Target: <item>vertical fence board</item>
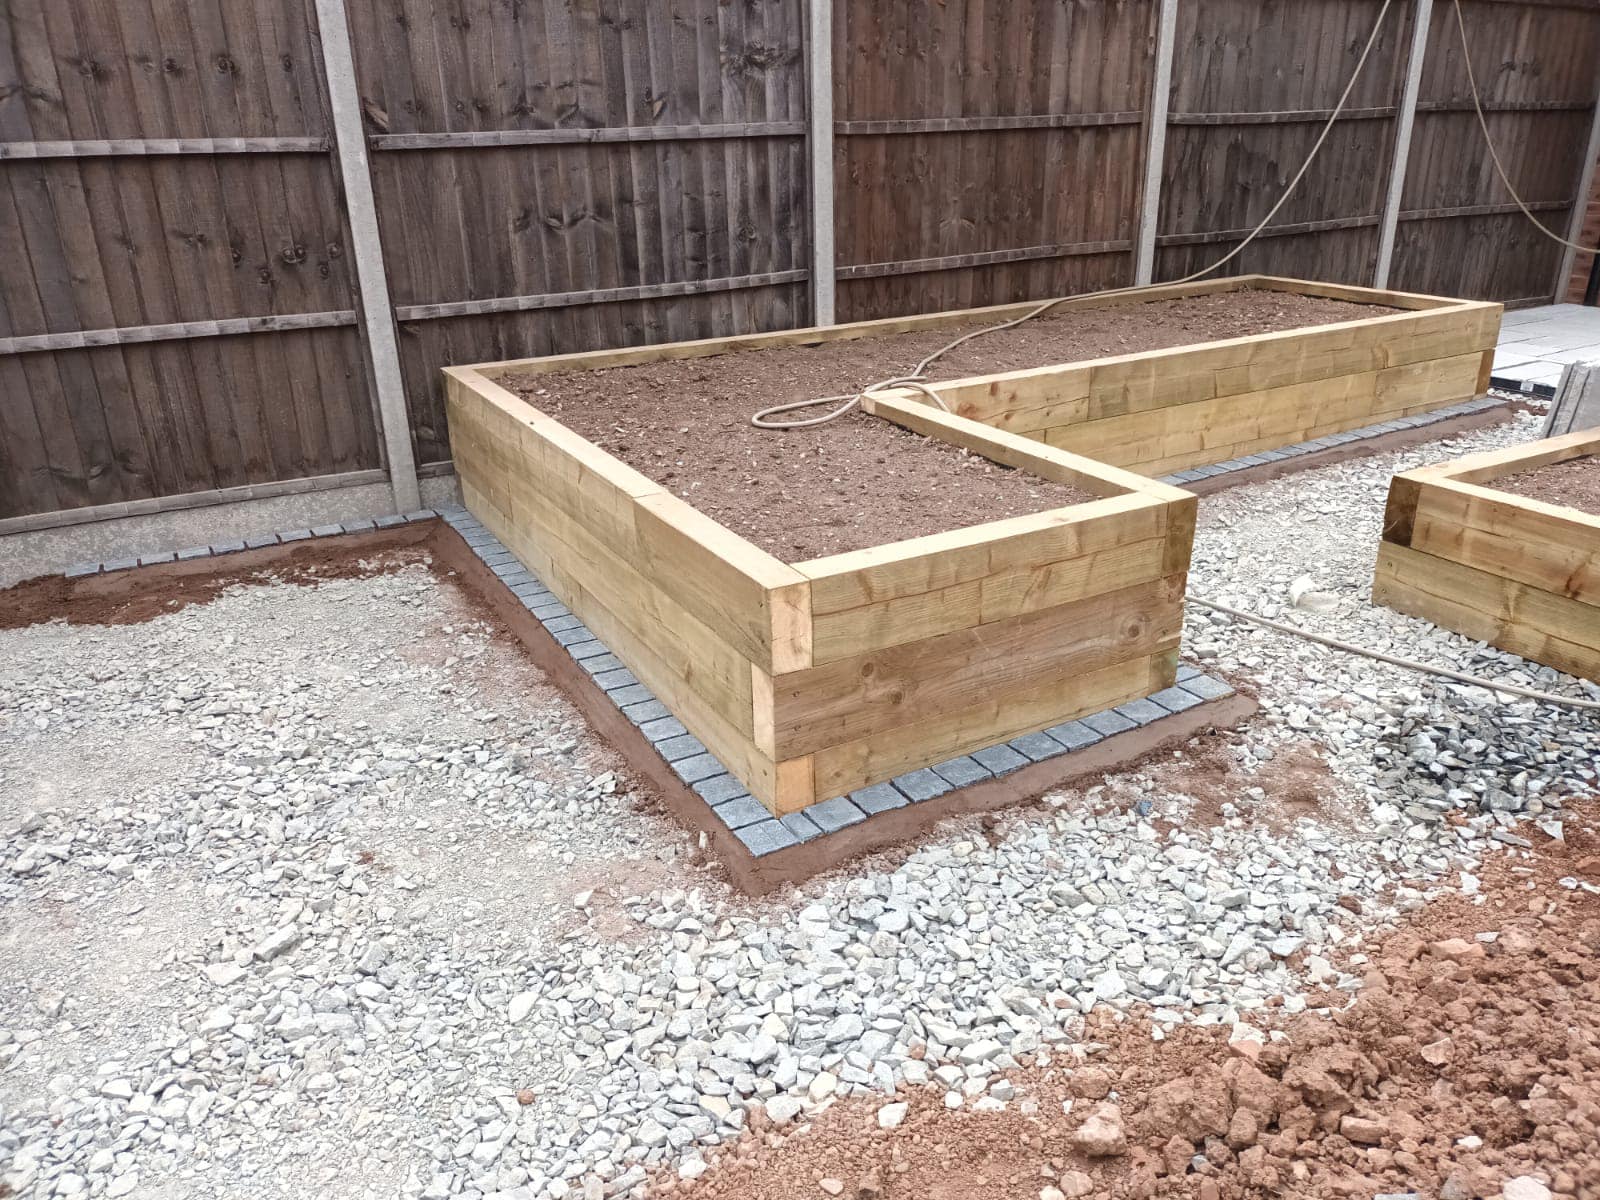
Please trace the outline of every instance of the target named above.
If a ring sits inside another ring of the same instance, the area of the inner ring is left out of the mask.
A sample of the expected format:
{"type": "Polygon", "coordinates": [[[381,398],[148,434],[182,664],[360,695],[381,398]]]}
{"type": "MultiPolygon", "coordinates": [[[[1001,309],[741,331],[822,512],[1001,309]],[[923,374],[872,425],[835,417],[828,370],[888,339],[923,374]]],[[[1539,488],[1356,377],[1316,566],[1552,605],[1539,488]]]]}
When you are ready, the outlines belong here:
{"type": "MultiPolygon", "coordinates": [[[[0,10],[0,244],[15,249],[0,277],[0,338],[325,313],[314,328],[0,354],[0,518],[376,467],[384,460],[313,0],[56,0],[0,10]],[[299,149],[141,154],[88,142],[224,138],[301,138],[299,149]]],[[[437,375],[442,364],[790,327],[812,321],[813,204],[804,0],[346,0],[368,151],[411,429],[421,462],[450,456],[437,375]],[[690,293],[643,299],[617,289],[688,284],[690,293]]],[[[1182,0],[1176,6],[1168,120],[1151,109],[1161,0],[952,0],[932,6],[831,3],[835,312],[843,320],[1103,289],[1133,281],[1139,243],[1150,232],[1156,281],[1208,267],[1264,215],[1305,156],[1351,72],[1382,0],[1182,0]],[[1147,181],[1145,146],[1159,131],[1166,142],[1147,181]]],[[[1492,170],[1468,102],[1452,3],[1435,0],[1397,206],[1388,188],[1416,3],[1397,0],[1344,120],[1273,228],[1225,268],[1367,282],[1393,207],[1392,286],[1522,302],[1549,298],[1563,254],[1514,210],[1492,170]]],[[[1519,188],[1552,229],[1573,228],[1600,75],[1600,0],[1463,0],[1492,133],[1519,188]]]]}

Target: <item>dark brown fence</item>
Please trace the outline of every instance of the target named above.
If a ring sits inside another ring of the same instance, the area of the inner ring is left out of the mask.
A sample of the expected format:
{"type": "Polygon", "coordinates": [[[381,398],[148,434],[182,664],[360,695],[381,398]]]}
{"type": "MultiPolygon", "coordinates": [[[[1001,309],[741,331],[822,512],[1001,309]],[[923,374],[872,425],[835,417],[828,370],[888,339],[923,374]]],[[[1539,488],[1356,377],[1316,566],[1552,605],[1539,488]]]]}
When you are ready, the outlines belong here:
{"type": "MultiPolygon", "coordinates": [[[[424,473],[448,463],[438,366],[988,303],[1180,277],[1221,257],[1264,215],[1311,147],[1370,34],[1381,0],[947,0],[939,5],[834,3],[831,12],[791,0],[0,0],[0,532],[225,498],[381,479],[404,413],[424,473]],[[831,81],[832,122],[807,96],[813,62],[831,81]],[[368,155],[347,198],[339,141],[368,155]],[[327,71],[354,79],[360,105],[341,109],[327,71]],[[350,57],[320,30],[318,12],[348,25],[350,57]],[[389,302],[364,325],[360,284],[389,302]],[[404,409],[384,347],[395,329],[404,409]]],[[[1270,272],[1530,303],[1552,299],[1573,258],[1534,232],[1494,176],[1472,113],[1451,0],[1396,0],[1349,106],[1298,192],[1228,270],[1270,272]]],[[[1600,0],[1466,0],[1474,66],[1508,170],[1542,220],[1566,234],[1594,152],[1600,0]]]]}

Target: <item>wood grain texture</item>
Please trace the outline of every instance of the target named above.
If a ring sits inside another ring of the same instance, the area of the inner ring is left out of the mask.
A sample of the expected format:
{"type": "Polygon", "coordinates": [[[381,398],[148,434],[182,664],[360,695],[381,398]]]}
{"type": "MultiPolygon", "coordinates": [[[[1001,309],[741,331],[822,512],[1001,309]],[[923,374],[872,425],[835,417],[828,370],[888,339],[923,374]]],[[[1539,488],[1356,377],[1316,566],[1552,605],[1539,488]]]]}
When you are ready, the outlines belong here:
{"type": "Polygon", "coordinates": [[[1373,591],[1375,601],[1569,673],[1600,681],[1600,516],[1496,490],[1495,478],[1600,451],[1600,432],[1591,430],[1472,456],[1398,475],[1392,480],[1373,591]]]}
{"type": "MultiPolygon", "coordinates": [[[[840,778],[860,786],[955,755],[974,737],[986,745],[1141,695],[1171,682],[1194,522],[1195,499],[1187,493],[954,417],[889,404],[902,421],[1001,462],[1103,491],[1104,499],[791,566],[771,557],[498,385],[493,366],[446,372],[451,434],[467,504],[766,806],[782,814],[827,797],[840,778]]],[[[685,356],[687,350],[669,345],[652,352],[662,360],[685,356]]]]}

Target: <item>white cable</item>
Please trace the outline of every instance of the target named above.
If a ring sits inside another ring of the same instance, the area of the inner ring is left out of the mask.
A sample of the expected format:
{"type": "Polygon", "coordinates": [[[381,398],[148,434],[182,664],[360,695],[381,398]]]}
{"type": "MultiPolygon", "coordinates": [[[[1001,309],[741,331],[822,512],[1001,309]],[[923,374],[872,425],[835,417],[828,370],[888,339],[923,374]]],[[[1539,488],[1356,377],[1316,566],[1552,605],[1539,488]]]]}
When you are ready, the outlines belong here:
{"type": "Polygon", "coordinates": [[[1265,618],[1227,605],[1190,596],[1187,602],[1198,607],[1220,612],[1256,625],[1324,645],[1334,649],[1415,671],[1434,675],[1497,692],[1512,694],[1544,703],[1600,711],[1600,701],[1562,696],[1488,679],[1395,656],[1265,618]]]}
{"type": "MultiPolygon", "coordinates": [[[[1454,10],[1462,48],[1467,77],[1478,122],[1494,166],[1502,184],[1525,216],[1546,236],[1566,247],[1586,254],[1600,254],[1600,248],[1585,246],[1560,236],[1541,222],[1524,201],[1511,182],[1498,153],[1488,127],[1474,73],[1460,0],[1454,0],[1454,10]]],[[[1583,198],[1579,197],[1575,203],[1583,204],[1583,198]]]]}
{"type": "MultiPolygon", "coordinates": [[[[1149,290],[1142,287],[1127,287],[1049,300],[1017,318],[966,333],[944,345],[922,360],[912,372],[892,380],[882,380],[869,384],[852,395],[838,395],[776,405],[759,410],[751,418],[751,424],[761,429],[780,430],[817,426],[839,419],[857,407],[866,396],[893,386],[918,386],[925,395],[934,395],[923,383],[932,364],[945,354],[973,338],[1016,327],[1039,316],[1068,299],[1115,296],[1149,290]],[[839,407],[817,418],[773,421],[774,415],[835,402],[839,407]]],[[[1160,287],[1170,287],[1197,280],[1221,268],[1253,242],[1293,194],[1321,150],[1332,129],[1343,112],[1375,44],[1393,0],[1384,1],[1362,53],[1336,105],[1308,155],[1276,203],[1243,240],[1216,262],[1181,279],[1163,282],[1160,287]]]]}

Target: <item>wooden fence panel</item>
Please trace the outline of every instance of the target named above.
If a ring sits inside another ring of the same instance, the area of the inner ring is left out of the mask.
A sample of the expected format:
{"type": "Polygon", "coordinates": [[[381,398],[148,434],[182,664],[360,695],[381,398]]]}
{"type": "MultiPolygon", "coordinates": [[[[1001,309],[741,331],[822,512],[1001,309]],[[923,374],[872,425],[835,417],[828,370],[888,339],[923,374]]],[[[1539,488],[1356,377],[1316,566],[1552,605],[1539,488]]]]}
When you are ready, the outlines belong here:
{"type": "MultiPolygon", "coordinates": [[[[1178,279],[1227,254],[1266,214],[1303,163],[1353,72],[1382,5],[1376,0],[1319,0],[1263,4],[1258,0],[1187,0],[1180,4],[1157,242],[1155,281],[1178,279]]],[[[1376,259],[1377,229],[1410,35],[1410,5],[1396,0],[1347,105],[1354,117],[1337,123],[1307,176],[1256,242],[1218,272],[1218,276],[1258,271],[1359,284],[1370,283],[1376,259]],[[1310,221],[1320,225],[1316,230],[1295,230],[1310,221]]]]}
{"type": "MultiPolygon", "coordinates": [[[[230,487],[371,471],[384,461],[313,0],[32,0],[0,5],[0,457],[0,530],[9,519],[230,487]]],[[[440,365],[800,326],[812,320],[805,0],[346,0],[386,262],[366,280],[390,301],[419,461],[448,461],[440,365]]],[[[1149,146],[1162,144],[1153,196],[1155,279],[1170,280],[1215,263],[1265,214],[1304,158],[1352,71],[1382,0],[1182,0],[1176,6],[1166,125],[1150,129],[1161,0],[948,0],[936,5],[832,3],[836,317],[847,320],[1099,290],[1133,281],[1149,146]]],[[[1399,288],[1523,302],[1551,299],[1563,254],[1530,226],[1493,175],[1468,100],[1451,0],[1435,0],[1389,278],[1399,288]]],[[[1475,63],[1507,167],[1543,221],[1567,231],[1600,85],[1600,0],[1464,0],[1475,63]]],[[[1320,159],[1262,237],[1225,268],[1366,283],[1374,273],[1417,0],[1396,0],[1372,57],[1320,159]]]]}
{"type": "Polygon", "coordinates": [[[388,268],[401,323],[401,345],[420,462],[448,459],[440,364],[780,328],[805,321],[804,281],[807,258],[801,6],[788,0],[728,4],[713,0],[610,0],[582,5],[546,0],[511,6],[491,0],[351,0],[350,9],[388,268]],[[584,294],[669,284],[698,285],[652,299],[614,300],[584,294]],[[520,303],[519,313],[471,312],[471,301],[520,303]],[[727,282],[775,275],[785,281],[730,287],[727,282]],[[415,319],[416,310],[434,306],[456,315],[415,319]],[[576,293],[557,306],[548,297],[576,293]]]}
{"type": "Polygon", "coordinates": [[[180,4],[157,0],[64,0],[7,6],[0,20],[0,246],[8,248],[0,282],[0,518],[378,467],[380,460],[354,315],[354,287],[344,255],[346,236],[333,163],[326,151],[327,118],[314,25],[302,0],[209,0],[180,4]],[[218,337],[216,322],[259,318],[290,325],[303,313],[318,316],[312,327],[218,337]],[[210,139],[282,139],[293,152],[263,140],[246,152],[215,154],[210,139]],[[187,324],[187,332],[149,328],[187,324]]]}
{"type": "Polygon", "coordinates": [[[864,5],[839,0],[834,9],[835,186],[840,320],[853,320],[1122,285],[1131,281],[1133,240],[1141,182],[1143,115],[1150,87],[1155,8],[1149,0],[1023,0],[1011,5],[959,0],[939,5],[864,5]]]}
{"type": "MultiPolygon", "coordinates": [[[[1540,235],[1515,207],[1496,174],[1473,110],[1453,3],[1437,0],[1426,58],[1396,246],[1392,286],[1413,291],[1456,293],[1513,302],[1550,302],[1562,247],[1540,235]],[[1504,211],[1492,214],[1420,215],[1443,209],[1468,208],[1496,204],[1504,211]]],[[[1543,223],[1565,234],[1583,167],[1600,79],[1600,7],[1593,3],[1507,3],[1502,0],[1462,0],[1474,74],[1486,106],[1489,129],[1509,176],[1543,223]]]]}

